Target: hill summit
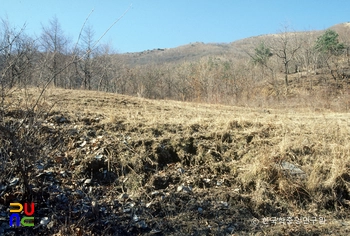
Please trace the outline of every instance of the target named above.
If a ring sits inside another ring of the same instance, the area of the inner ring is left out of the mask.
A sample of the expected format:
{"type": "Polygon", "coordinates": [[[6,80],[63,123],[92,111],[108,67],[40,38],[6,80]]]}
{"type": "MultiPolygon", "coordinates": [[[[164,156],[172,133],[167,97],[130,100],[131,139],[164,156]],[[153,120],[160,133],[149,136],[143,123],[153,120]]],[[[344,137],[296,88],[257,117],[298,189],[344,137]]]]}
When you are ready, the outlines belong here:
{"type": "MultiPolygon", "coordinates": [[[[232,59],[245,58],[249,57],[246,52],[251,50],[262,41],[267,42],[271,41],[277,35],[282,33],[278,33],[276,34],[268,34],[250,37],[227,43],[209,43],[195,42],[173,48],[159,48],[140,52],[119,54],[120,56],[128,66],[151,64],[170,63],[180,63],[186,61],[196,61],[204,57],[227,57],[232,59]]],[[[345,41],[345,37],[350,37],[350,22],[337,24],[328,28],[328,29],[335,30],[345,41]]],[[[303,38],[311,36],[313,37],[321,35],[326,30],[317,30],[296,32],[300,38],[303,38]]]]}

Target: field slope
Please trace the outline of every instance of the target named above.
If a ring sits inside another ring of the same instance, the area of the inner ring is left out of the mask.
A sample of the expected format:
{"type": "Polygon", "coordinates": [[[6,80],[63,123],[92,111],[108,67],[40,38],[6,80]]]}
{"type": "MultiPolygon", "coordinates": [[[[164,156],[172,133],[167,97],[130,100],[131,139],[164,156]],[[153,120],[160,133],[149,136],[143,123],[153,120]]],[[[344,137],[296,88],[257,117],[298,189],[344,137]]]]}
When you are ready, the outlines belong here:
{"type": "MultiPolygon", "coordinates": [[[[71,235],[295,235],[350,235],[349,211],[350,199],[350,113],[314,112],[303,110],[270,110],[158,100],[148,100],[107,93],[57,89],[51,89],[45,92],[44,97],[32,115],[34,122],[21,127],[22,134],[34,130],[31,135],[33,147],[26,149],[26,155],[32,159],[28,165],[30,195],[23,194],[21,177],[17,171],[5,171],[0,182],[0,211],[5,212],[10,202],[32,200],[36,203],[35,215],[37,228],[8,228],[8,218],[1,215],[1,234],[9,235],[14,231],[30,234],[71,235]]],[[[29,93],[14,93],[9,101],[24,107],[39,95],[32,89],[29,93]]],[[[6,122],[13,124],[20,122],[24,115],[17,108],[8,110],[5,116],[6,122]]],[[[14,139],[1,130],[2,153],[9,152],[14,139]]],[[[3,167],[12,165],[14,156],[2,161],[3,167]]]]}

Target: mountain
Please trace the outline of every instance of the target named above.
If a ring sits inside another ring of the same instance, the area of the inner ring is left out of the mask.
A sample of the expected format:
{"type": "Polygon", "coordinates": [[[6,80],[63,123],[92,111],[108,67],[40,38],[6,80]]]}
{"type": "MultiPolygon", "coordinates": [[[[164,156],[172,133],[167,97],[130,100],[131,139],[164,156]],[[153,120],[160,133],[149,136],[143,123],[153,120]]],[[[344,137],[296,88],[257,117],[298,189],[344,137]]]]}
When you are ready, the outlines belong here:
{"type": "MultiPolygon", "coordinates": [[[[196,61],[204,57],[221,57],[230,60],[249,58],[247,52],[252,52],[257,45],[261,42],[271,43],[272,40],[283,33],[277,34],[270,34],[255,36],[239,40],[229,43],[207,43],[197,42],[188,44],[173,48],[159,48],[140,52],[119,54],[117,55],[118,59],[123,61],[124,64],[131,67],[139,65],[170,63],[181,63],[185,61],[196,61]]],[[[342,23],[333,26],[327,29],[335,30],[339,35],[341,40],[346,41],[350,35],[350,23],[342,23]]],[[[307,39],[311,38],[315,39],[326,30],[319,30],[317,31],[290,32],[295,34],[300,39],[307,39]]]]}
{"type": "Polygon", "coordinates": [[[194,61],[198,60],[203,57],[210,56],[226,56],[237,52],[237,49],[230,44],[220,43],[213,43],[207,44],[199,42],[184,45],[174,48],[161,48],[139,52],[133,53],[120,54],[117,56],[130,66],[150,64],[173,63],[179,63],[185,61],[194,61]]]}

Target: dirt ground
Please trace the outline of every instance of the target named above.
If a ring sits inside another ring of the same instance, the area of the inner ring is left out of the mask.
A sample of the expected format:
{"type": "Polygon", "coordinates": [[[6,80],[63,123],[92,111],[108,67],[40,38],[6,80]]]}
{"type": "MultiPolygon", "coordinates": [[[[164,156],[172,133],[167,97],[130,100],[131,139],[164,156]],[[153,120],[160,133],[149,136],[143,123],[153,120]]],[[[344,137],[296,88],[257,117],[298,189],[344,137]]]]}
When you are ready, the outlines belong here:
{"type": "Polygon", "coordinates": [[[9,99],[10,106],[5,115],[5,124],[15,125],[24,122],[19,133],[11,137],[5,129],[0,130],[2,174],[0,181],[0,235],[117,235],[350,235],[350,114],[298,109],[292,110],[279,110],[150,100],[106,93],[55,89],[47,91],[29,119],[23,120],[25,113],[20,108],[34,101],[38,94],[34,89],[30,94],[14,93],[9,99]],[[9,203],[14,202],[29,202],[35,202],[34,227],[9,227],[9,203]],[[16,152],[13,147],[23,141],[24,136],[26,144],[22,152],[26,154],[29,190],[24,190],[25,184],[18,168],[8,169],[15,164],[16,152]]]}

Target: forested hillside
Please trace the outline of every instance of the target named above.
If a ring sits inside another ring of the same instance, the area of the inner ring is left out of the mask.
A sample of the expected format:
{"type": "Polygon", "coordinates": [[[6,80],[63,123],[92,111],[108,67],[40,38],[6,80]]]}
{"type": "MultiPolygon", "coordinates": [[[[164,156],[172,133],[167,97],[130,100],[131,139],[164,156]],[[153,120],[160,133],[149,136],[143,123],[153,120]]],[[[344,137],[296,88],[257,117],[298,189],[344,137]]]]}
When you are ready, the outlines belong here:
{"type": "Polygon", "coordinates": [[[287,101],[292,106],[303,104],[310,108],[342,110],[347,109],[348,87],[348,79],[350,75],[349,46],[350,23],[339,24],[323,31],[292,32],[287,26],[277,34],[256,36],[226,44],[216,44],[192,43],[174,48],[164,49],[160,48],[136,53],[119,54],[109,45],[102,45],[98,43],[92,26],[84,27],[77,42],[71,42],[61,27],[57,18],[53,18],[42,30],[38,38],[31,38],[24,25],[22,29],[15,29],[10,22],[3,21],[0,30],[0,57],[1,85],[4,93],[14,87],[36,86],[42,88],[49,86],[62,88],[96,90],[155,99],[162,99],[257,106],[285,106],[287,101]],[[337,106],[332,103],[334,99],[340,100],[342,105],[337,106]]]}

